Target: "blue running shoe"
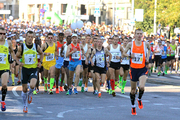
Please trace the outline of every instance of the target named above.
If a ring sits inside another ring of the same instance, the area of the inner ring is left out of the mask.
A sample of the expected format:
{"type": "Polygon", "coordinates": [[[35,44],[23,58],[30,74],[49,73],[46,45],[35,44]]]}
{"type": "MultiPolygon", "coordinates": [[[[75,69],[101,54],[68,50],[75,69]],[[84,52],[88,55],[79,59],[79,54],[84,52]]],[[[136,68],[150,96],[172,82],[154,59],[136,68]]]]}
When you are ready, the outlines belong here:
{"type": "Polygon", "coordinates": [[[77,88],[74,88],[74,93],[77,94],[78,94],[77,88]]]}
{"type": "Polygon", "coordinates": [[[6,111],[6,105],[5,101],[2,101],[1,104],[1,109],[2,111],[6,111]]]}
{"type": "Polygon", "coordinates": [[[72,93],[72,89],[69,89],[69,95],[73,94],[72,93]]]}

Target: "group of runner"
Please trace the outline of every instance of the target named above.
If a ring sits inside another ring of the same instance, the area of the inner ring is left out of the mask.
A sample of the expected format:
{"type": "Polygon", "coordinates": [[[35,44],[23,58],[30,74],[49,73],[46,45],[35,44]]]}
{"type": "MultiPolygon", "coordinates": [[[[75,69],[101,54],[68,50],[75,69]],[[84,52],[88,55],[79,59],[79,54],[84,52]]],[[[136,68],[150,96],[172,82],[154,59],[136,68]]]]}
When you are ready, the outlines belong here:
{"type": "Polygon", "coordinates": [[[128,73],[129,73],[131,81],[131,88],[130,97],[132,105],[132,115],[136,115],[135,97],[137,90],[137,81],[139,81],[139,95],[137,100],[139,109],[143,109],[143,105],[141,99],[144,92],[144,88],[149,68],[149,72],[153,66],[153,54],[156,62],[156,66],[164,65],[163,67],[166,71],[165,67],[173,64],[169,63],[165,66],[163,62],[159,62],[161,56],[161,60],[165,61],[162,55],[167,53],[171,57],[170,61],[173,61],[172,56],[174,47],[173,46],[173,41],[171,45],[167,41],[167,49],[162,49],[161,43],[154,47],[152,42],[142,41],[143,33],[141,29],[136,29],[135,32],[134,40],[132,41],[127,37],[122,38],[123,42],[119,44],[119,35],[114,35],[109,38],[107,47],[103,47],[104,38],[96,35],[92,37],[89,35],[83,35],[79,37],[76,33],[71,34],[69,30],[59,33],[56,41],[53,33],[48,33],[43,44],[39,38],[34,39],[34,31],[27,31],[25,40],[17,47],[14,42],[15,41],[5,40],[6,29],[0,28],[0,48],[0,73],[2,81],[2,95],[1,110],[4,111],[6,110],[5,98],[7,90],[7,84],[9,76],[9,70],[11,71],[12,85],[15,85],[14,81],[14,77],[18,75],[19,79],[18,84],[22,81],[22,97],[24,106],[23,110],[24,114],[28,112],[27,103],[32,103],[32,94],[37,94],[39,91],[39,83],[44,85],[44,91],[47,92],[49,88],[49,94],[53,94],[53,88],[56,88],[56,94],[63,91],[63,82],[64,84],[64,90],[67,91],[66,95],[71,95],[74,91],[74,94],[78,94],[77,88],[79,83],[81,87],[81,92],[88,91],[88,79],[92,77],[93,89],[94,89],[93,94],[101,98],[101,86],[107,85],[107,92],[114,97],[116,96],[115,90],[118,86],[121,90],[121,94],[125,93],[124,89],[126,85],[128,73]],[[41,83],[39,78],[39,76],[41,74],[41,83]],[[150,62],[152,64],[145,64],[150,62]],[[60,88],[59,85],[59,79],[60,81],[60,88]],[[28,83],[29,85],[29,92],[28,89],[28,83]],[[12,59],[6,59],[11,57],[12,59]],[[78,81],[82,79],[82,81],[78,81]]]}

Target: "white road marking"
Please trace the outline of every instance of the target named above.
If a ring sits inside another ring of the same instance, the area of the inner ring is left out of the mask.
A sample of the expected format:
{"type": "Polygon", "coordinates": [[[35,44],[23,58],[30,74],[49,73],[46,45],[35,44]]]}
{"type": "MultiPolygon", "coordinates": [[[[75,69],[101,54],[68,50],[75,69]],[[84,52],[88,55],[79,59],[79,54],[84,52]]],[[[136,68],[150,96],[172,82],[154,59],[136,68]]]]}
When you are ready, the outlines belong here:
{"type": "Polygon", "coordinates": [[[145,102],[146,103],[147,102],[151,102],[148,100],[142,100],[143,104],[145,102]]]}
{"type": "MultiPolygon", "coordinates": [[[[121,97],[128,98],[129,100],[130,97],[126,95],[121,95],[123,94],[116,93],[116,95],[121,97]]],[[[106,92],[106,90],[105,89],[101,89],[101,91],[106,92]]]]}
{"type": "Polygon", "coordinates": [[[53,113],[50,111],[46,111],[46,113],[53,113]]]}
{"type": "Polygon", "coordinates": [[[178,76],[174,76],[176,75],[172,76],[169,76],[177,79],[180,79],[180,77],[178,76]]]}
{"type": "Polygon", "coordinates": [[[43,107],[36,107],[39,109],[43,109],[43,107]]]}
{"type": "Polygon", "coordinates": [[[15,96],[18,97],[19,96],[16,91],[17,87],[13,87],[12,91],[15,96]]]}
{"type": "Polygon", "coordinates": [[[62,118],[64,118],[63,114],[70,112],[73,112],[75,110],[69,110],[62,112],[58,113],[57,117],[62,118]]]}
{"type": "Polygon", "coordinates": [[[155,105],[163,105],[165,104],[159,103],[152,103],[155,105]]]}
{"type": "Polygon", "coordinates": [[[100,109],[105,107],[98,107],[96,108],[100,108],[100,109]]]}
{"type": "Polygon", "coordinates": [[[116,107],[114,106],[107,106],[110,107],[116,107]]]}
{"type": "Polygon", "coordinates": [[[172,109],[176,110],[180,109],[180,108],[170,107],[170,109],[172,109]]]}
{"type": "Polygon", "coordinates": [[[87,108],[93,110],[95,108],[87,108]]]}

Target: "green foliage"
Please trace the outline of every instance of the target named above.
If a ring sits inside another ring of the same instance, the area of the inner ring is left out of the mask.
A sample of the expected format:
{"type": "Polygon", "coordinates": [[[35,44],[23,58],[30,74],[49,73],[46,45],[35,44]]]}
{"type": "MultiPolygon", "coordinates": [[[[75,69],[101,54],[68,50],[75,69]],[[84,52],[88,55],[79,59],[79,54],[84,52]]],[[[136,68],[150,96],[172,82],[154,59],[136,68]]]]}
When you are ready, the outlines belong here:
{"type": "MultiPolygon", "coordinates": [[[[157,15],[157,26],[159,23],[163,26],[161,27],[166,27],[168,24],[170,27],[174,27],[174,24],[176,27],[180,27],[180,11],[179,13],[180,7],[180,0],[157,0],[157,9],[156,7],[157,15]]],[[[144,21],[142,22],[136,22],[135,26],[137,27],[135,28],[140,28],[144,31],[149,33],[153,32],[154,15],[155,5],[155,0],[134,0],[135,5],[135,9],[144,9],[144,21]]]]}

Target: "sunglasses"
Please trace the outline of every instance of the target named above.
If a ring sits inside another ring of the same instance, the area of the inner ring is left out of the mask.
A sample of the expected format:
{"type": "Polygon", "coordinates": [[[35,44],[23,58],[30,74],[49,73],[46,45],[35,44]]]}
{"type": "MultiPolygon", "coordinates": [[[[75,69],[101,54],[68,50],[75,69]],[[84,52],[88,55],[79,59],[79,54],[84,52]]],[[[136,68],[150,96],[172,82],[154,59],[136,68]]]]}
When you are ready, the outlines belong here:
{"type": "Polygon", "coordinates": [[[0,35],[5,35],[7,33],[0,33],[0,35]]]}
{"type": "Polygon", "coordinates": [[[53,37],[48,37],[49,39],[53,39],[53,37]]]}

